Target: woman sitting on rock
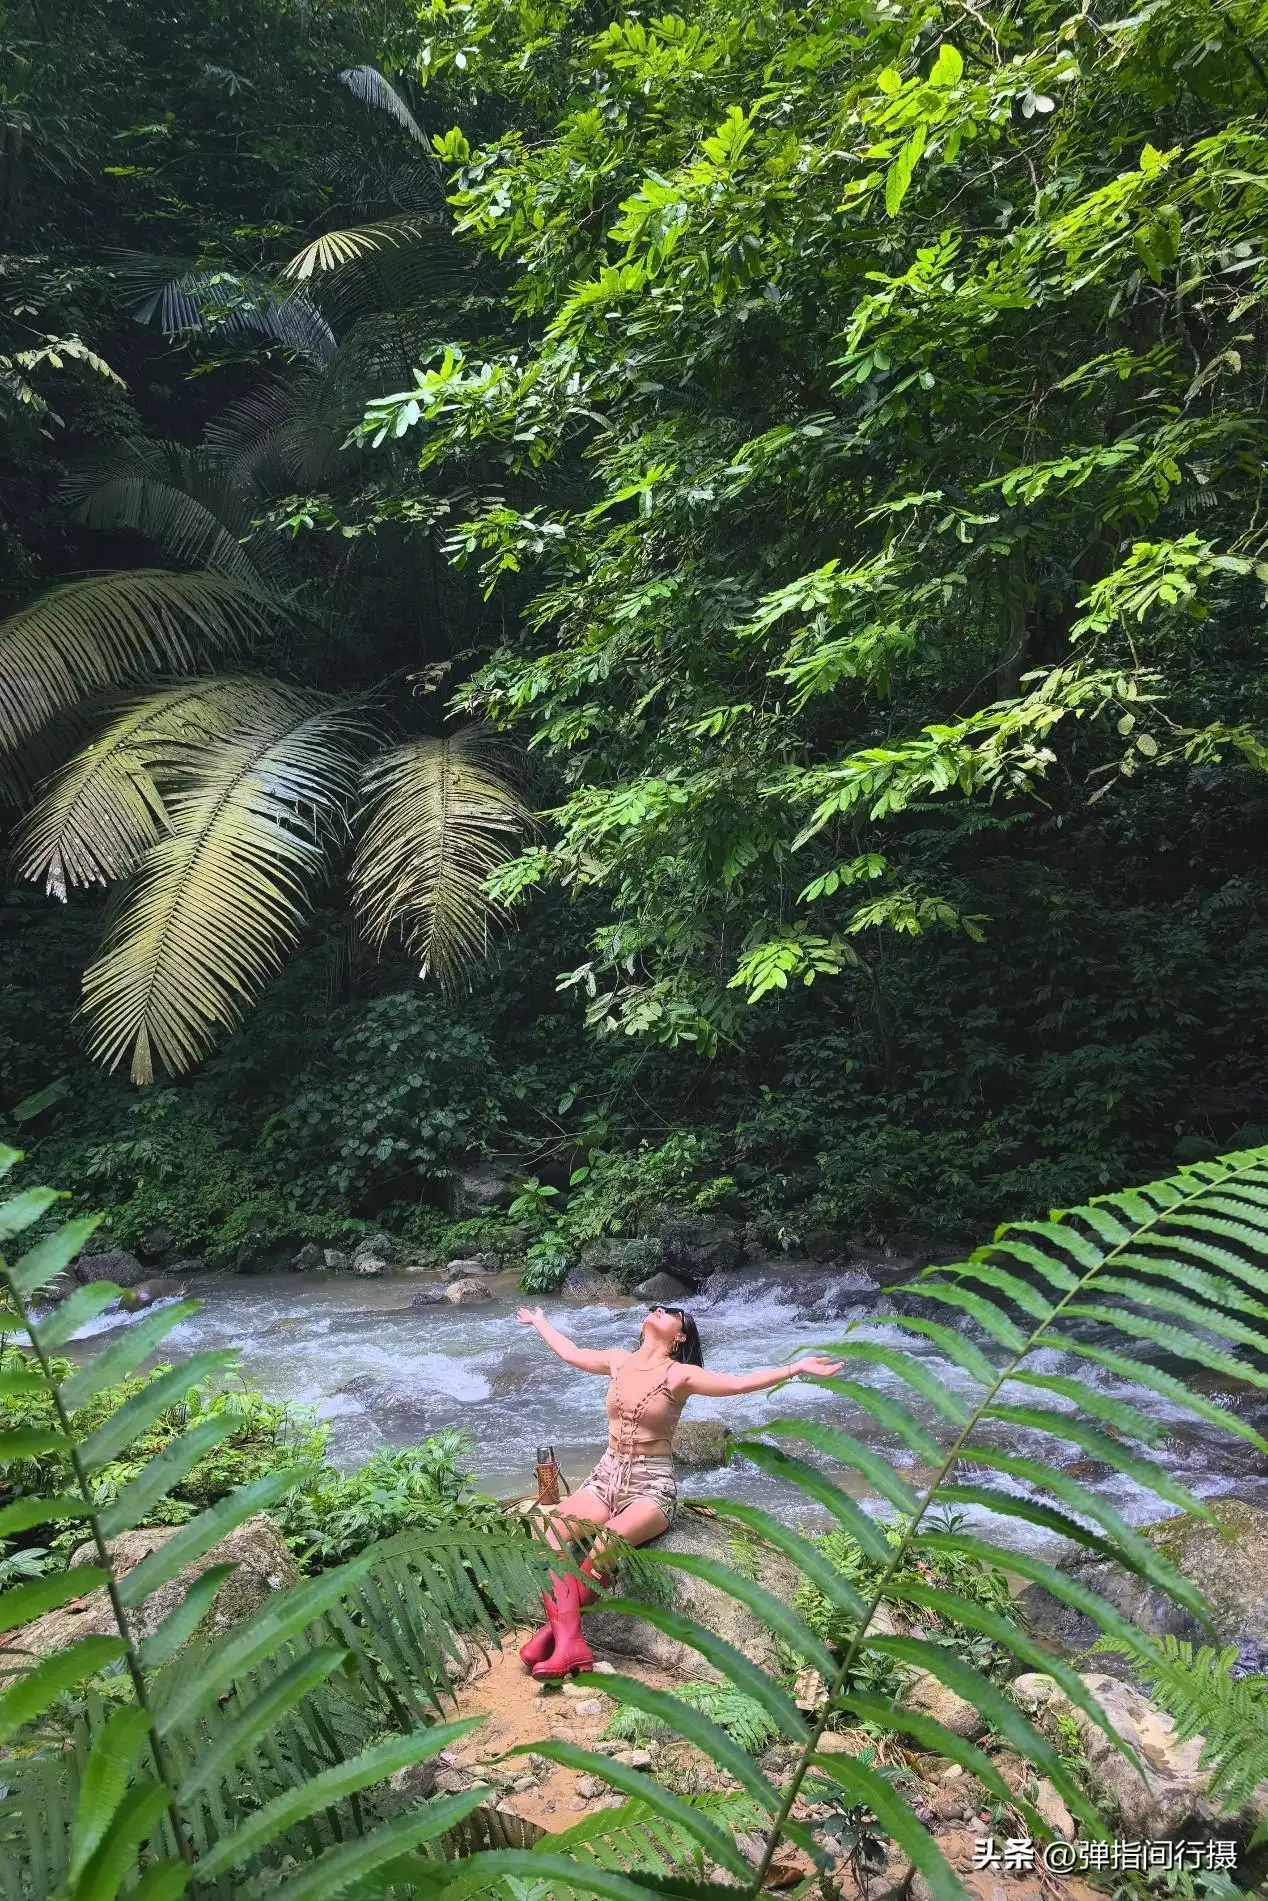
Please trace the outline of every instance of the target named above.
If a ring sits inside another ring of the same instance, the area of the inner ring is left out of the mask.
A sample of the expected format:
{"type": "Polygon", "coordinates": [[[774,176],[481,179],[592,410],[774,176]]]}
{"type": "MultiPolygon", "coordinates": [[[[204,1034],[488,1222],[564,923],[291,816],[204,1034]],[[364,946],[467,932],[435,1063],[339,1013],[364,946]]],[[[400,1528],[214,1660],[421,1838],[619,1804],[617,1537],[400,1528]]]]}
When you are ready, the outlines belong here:
{"type": "MultiPolygon", "coordinates": [[[[579,1524],[604,1526],[629,1544],[640,1545],[662,1534],[673,1521],[678,1497],[670,1446],[685,1403],[693,1395],[723,1397],[765,1390],[799,1374],[824,1377],[839,1372],[841,1363],[816,1354],[785,1365],[738,1375],[705,1371],[696,1323],[682,1308],[655,1307],[643,1322],[638,1349],[584,1350],[548,1322],[541,1308],[518,1310],[517,1321],[533,1328],[560,1359],[581,1371],[608,1376],[609,1447],[580,1490],[553,1510],[547,1543],[560,1551],[579,1524]]],[[[521,1657],[536,1678],[554,1678],[592,1667],[593,1659],[580,1631],[580,1612],[597,1595],[583,1580],[551,1572],[552,1590],[542,1595],[548,1622],[521,1648],[521,1657]]],[[[581,1568],[586,1577],[600,1582],[601,1539],[596,1541],[581,1568]]]]}

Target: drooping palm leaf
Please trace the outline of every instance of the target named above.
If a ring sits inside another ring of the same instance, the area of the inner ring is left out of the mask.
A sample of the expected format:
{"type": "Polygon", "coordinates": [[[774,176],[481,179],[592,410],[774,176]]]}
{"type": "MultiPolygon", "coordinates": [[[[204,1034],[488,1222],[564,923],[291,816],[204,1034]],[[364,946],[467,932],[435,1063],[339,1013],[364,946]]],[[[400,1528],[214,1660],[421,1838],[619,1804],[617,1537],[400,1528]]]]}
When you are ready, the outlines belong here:
{"type": "Polygon", "coordinates": [[[152,1081],[155,1058],[176,1074],[208,1052],[219,1029],[233,1025],[296,941],[315,885],[325,873],[331,839],[344,831],[364,724],[351,710],[308,702],[308,709],[264,704],[248,724],[217,743],[172,745],[163,771],[182,769],[186,782],[167,796],[171,831],[148,850],[101,955],[84,975],[84,1002],[93,1054],[113,1068],[130,1054],[133,1080],[152,1081]]]}
{"type": "Polygon", "coordinates": [[[299,486],[309,489],[321,486],[330,476],[354,418],[349,405],[338,398],[339,381],[332,366],[320,375],[298,372],[289,379],[268,379],[236,399],[209,422],[205,433],[206,451],[220,462],[233,480],[266,494],[299,486]]]}
{"type": "Polygon", "coordinates": [[[136,297],[135,316],[140,323],[156,323],[168,337],[189,330],[218,330],[228,334],[257,334],[285,346],[316,363],[327,362],[337,343],[326,319],[306,295],[298,291],[280,295],[275,285],[259,275],[207,268],[137,252],[118,251],[113,259],[117,274],[136,297]]]}
{"type": "Polygon", "coordinates": [[[160,672],[190,673],[207,658],[240,653],[265,631],[279,610],[256,590],[222,574],[176,574],[160,570],[135,569],[56,586],[0,624],[0,752],[14,748],[62,712],[90,695],[160,672]]]}
{"type": "Polygon", "coordinates": [[[24,822],[15,850],[15,868],[21,877],[43,883],[47,893],[64,898],[69,887],[111,883],[133,872],[143,855],[168,829],[167,808],[154,770],[162,762],[164,742],[220,737],[268,706],[301,711],[302,696],[276,682],[230,675],[176,682],[126,704],[88,745],[81,749],[55,775],[24,822]]]}
{"type": "Polygon", "coordinates": [[[88,527],[104,531],[128,530],[144,536],[178,564],[222,573],[264,593],[280,578],[276,542],[258,540],[253,550],[244,545],[252,536],[251,495],[218,458],[175,442],[130,438],[113,446],[108,456],[90,465],[64,486],[69,498],[79,498],[78,518],[88,527]]]}
{"type": "Polygon", "coordinates": [[[376,67],[366,64],[340,71],[339,79],[361,103],[387,114],[417,142],[430,151],[430,142],[426,133],[400,93],[376,67]]]}
{"type": "Polygon", "coordinates": [[[443,984],[487,951],[490,923],[503,917],[485,896],[485,880],[512,854],[532,817],[499,767],[496,749],[485,730],[473,729],[450,737],[416,739],[378,759],[366,773],[360,840],[352,872],[355,897],[370,941],[381,945],[395,928],[420,959],[423,976],[433,972],[443,984]]]}

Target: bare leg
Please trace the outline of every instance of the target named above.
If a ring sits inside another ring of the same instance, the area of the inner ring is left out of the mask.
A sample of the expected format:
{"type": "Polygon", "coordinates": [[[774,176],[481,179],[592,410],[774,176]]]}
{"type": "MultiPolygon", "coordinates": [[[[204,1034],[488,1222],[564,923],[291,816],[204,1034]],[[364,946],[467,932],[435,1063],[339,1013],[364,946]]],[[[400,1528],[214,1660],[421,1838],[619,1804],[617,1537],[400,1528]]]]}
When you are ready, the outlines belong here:
{"type": "MultiPolygon", "coordinates": [[[[650,1499],[635,1499],[605,1521],[605,1533],[612,1533],[631,1545],[640,1545],[659,1536],[667,1529],[670,1522],[665,1512],[650,1499]]],[[[590,1555],[590,1569],[596,1572],[602,1568],[602,1555],[607,1536],[597,1539],[590,1555]]]]}
{"type": "Polygon", "coordinates": [[[610,1518],[610,1509],[596,1493],[582,1490],[550,1508],[547,1516],[546,1541],[553,1550],[563,1550],[574,1534],[571,1527],[574,1523],[581,1532],[595,1525],[604,1526],[610,1518]]]}

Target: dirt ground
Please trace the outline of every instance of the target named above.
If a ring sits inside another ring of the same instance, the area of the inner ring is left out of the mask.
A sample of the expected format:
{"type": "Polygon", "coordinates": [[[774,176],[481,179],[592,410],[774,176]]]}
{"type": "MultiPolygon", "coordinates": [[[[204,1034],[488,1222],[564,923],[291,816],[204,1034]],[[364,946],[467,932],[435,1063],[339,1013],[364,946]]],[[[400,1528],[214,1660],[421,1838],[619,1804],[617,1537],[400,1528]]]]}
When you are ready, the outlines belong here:
{"type": "MultiPolygon", "coordinates": [[[[552,1763],[537,1754],[509,1755],[516,1746],[554,1739],[568,1741],[606,1755],[621,1753],[631,1766],[665,1776],[680,1791],[696,1776],[698,1790],[735,1786],[686,1745],[636,1745],[606,1739],[601,1735],[615,1708],[612,1700],[583,1685],[546,1686],[533,1680],[521,1663],[517,1651],[527,1632],[508,1636],[500,1649],[476,1660],[472,1673],[456,1692],[459,1716],[484,1715],[484,1726],[442,1758],[436,1786],[455,1790],[486,1780],[492,1805],[549,1834],[558,1834],[605,1806],[617,1807],[625,1798],[597,1779],[552,1763]]],[[[938,1843],[976,1901],[1104,1901],[1104,1892],[1074,1877],[973,1869],[976,1840],[993,1832],[991,1824],[957,1811],[952,1790],[939,1783],[923,1785],[938,1843]]],[[[840,1901],[921,1901],[929,1892],[898,1849],[891,1848],[888,1866],[870,1882],[868,1895],[862,1898],[843,1864],[836,1869],[830,1883],[840,1901]]],[[[595,1652],[598,1672],[619,1671],[661,1689],[676,1688],[677,1678],[630,1659],[595,1652]]],[[[795,1887],[810,1871],[808,1863],[793,1851],[781,1852],[772,1886],[795,1887]]]]}

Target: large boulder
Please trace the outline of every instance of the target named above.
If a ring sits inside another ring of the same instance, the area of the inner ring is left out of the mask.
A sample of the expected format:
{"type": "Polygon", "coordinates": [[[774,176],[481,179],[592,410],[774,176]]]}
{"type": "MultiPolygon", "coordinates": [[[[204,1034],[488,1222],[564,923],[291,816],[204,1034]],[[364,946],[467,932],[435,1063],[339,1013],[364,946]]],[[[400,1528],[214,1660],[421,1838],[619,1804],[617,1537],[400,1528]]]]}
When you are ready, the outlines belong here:
{"type": "Polygon", "coordinates": [[[647,1221],[648,1232],[660,1240],[661,1266],[692,1281],[706,1279],[716,1272],[734,1268],[740,1264],[743,1253],[740,1233],[735,1224],[723,1218],[670,1209],[661,1209],[647,1221]]]}
{"type": "MultiPolygon", "coordinates": [[[[484,1278],[466,1277],[447,1286],[443,1293],[443,1299],[451,1304],[471,1304],[489,1301],[494,1297],[484,1278]]],[[[416,1299],[413,1304],[422,1304],[416,1299]]]]}
{"type": "MultiPolygon", "coordinates": [[[[764,1668],[778,1674],[783,1665],[775,1633],[737,1599],[685,1571],[658,1568],[658,1578],[665,1585],[672,1607],[716,1633],[764,1668]]],[[[584,1623],[588,1641],[601,1650],[642,1661],[680,1676],[716,1678],[716,1674],[699,1653],[671,1638],[649,1622],[596,1609],[585,1615],[584,1623]]],[[[655,1542],[655,1551],[710,1558],[734,1571],[737,1559],[730,1542],[733,1535],[723,1521],[686,1508],[672,1528],[655,1542]]],[[[754,1552],[757,1581],[781,1600],[791,1605],[801,1576],[788,1559],[766,1546],[745,1547],[754,1552]]]]}
{"type": "MultiPolygon", "coordinates": [[[[1268,1511],[1240,1500],[1223,1498],[1209,1504],[1215,1523],[1187,1515],[1174,1516],[1144,1528],[1144,1536],[1207,1596],[1214,1612],[1214,1630],[1222,1642],[1260,1643],[1268,1640],[1268,1511]]],[[[1197,1619],[1160,1590],[1117,1565],[1079,1552],[1065,1566],[1080,1583],[1103,1597],[1139,1628],[1151,1636],[1169,1635],[1195,1642],[1209,1641],[1197,1619]]],[[[1021,1593],[1019,1602],[1032,1629],[1069,1656],[1083,1653],[1100,1635],[1099,1626],[1035,1584],[1021,1593]]]]}
{"type": "Polygon", "coordinates": [[[502,1270],[502,1261],[499,1255],[491,1253],[481,1253],[473,1256],[452,1258],[448,1264],[448,1270],[457,1280],[483,1275],[498,1275],[502,1270]]]}
{"type": "Polygon", "coordinates": [[[1074,1707],[1052,1677],[1037,1673],[1016,1678],[1010,1690],[1025,1713],[1042,1726],[1055,1732],[1057,1716],[1074,1718],[1085,1757],[1092,1794],[1097,1800],[1117,1804],[1120,1834],[1130,1839],[1164,1839],[1204,1830],[1227,1831],[1232,1821],[1244,1829],[1268,1817],[1268,1781],[1257,1786],[1241,1818],[1228,1818],[1222,1803],[1208,1800],[1209,1771],[1199,1767],[1203,1737],[1177,1742],[1173,1720],[1136,1687],[1100,1672],[1084,1675],[1083,1682],[1099,1704],[1117,1735],[1134,1751],[1145,1772],[1140,1774],[1085,1712],[1074,1707]]]}
{"type": "Polygon", "coordinates": [[[640,1283],[633,1291],[642,1299],[657,1302],[668,1302],[673,1305],[680,1304],[695,1292],[694,1285],[669,1272],[660,1271],[640,1283]]]}
{"type": "MultiPolygon", "coordinates": [[[[222,1631],[246,1619],[271,1592],[298,1583],[298,1569],[273,1521],[262,1513],[246,1521],[128,1613],[134,1638],[143,1642],[183,1599],[193,1581],[212,1566],[229,1563],[237,1567],[220,1589],[201,1628],[206,1633],[222,1631]]],[[[118,1634],[105,1586],[64,1607],[47,1613],[12,1636],[28,1653],[41,1657],[65,1648],[80,1636],[118,1634]]],[[[176,1527],[160,1527],[123,1533],[107,1543],[117,1570],[121,1576],[175,1535],[176,1527]]],[[[97,1563],[96,1547],[88,1542],[75,1549],[70,1568],[97,1563]]]]}
{"type": "Polygon", "coordinates": [[[686,1469],[711,1469],[726,1465],[729,1461],[729,1433],[724,1421],[712,1419],[682,1419],[678,1425],[672,1443],[672,1454],[675,1464],[686,1469]]]}
{"type": "Polygon", "coordinates": [[[457,1171],[450,1179],[450,1199],[454,1216],[459,1219],[472,1219],[493,1214],[508,1208],[515,1198],[520,1171],[510,1164],[492,1161],[485,1161],[457,1171]]]}
{"type": "Polygon", "coordinates": [[[105,1281],[112,1282],[122,1288],[133,1288],[151,1277],[151,1269],[142,1263],[136,1254],[126,1251],[113,1251],[89,1255],[81,1255],[73,1268],[76,1280],[81,1284],[105,1281]]]}
{"type": "Polygon", "coordinates": [[[351,1268],[353,1273],[362,1276],[375,1276],[383,1274],[391,1267],[395,1259],[395,1246],[391,1238],[382,1232],[364,1236],[352,1251],[351,1268]]]}

